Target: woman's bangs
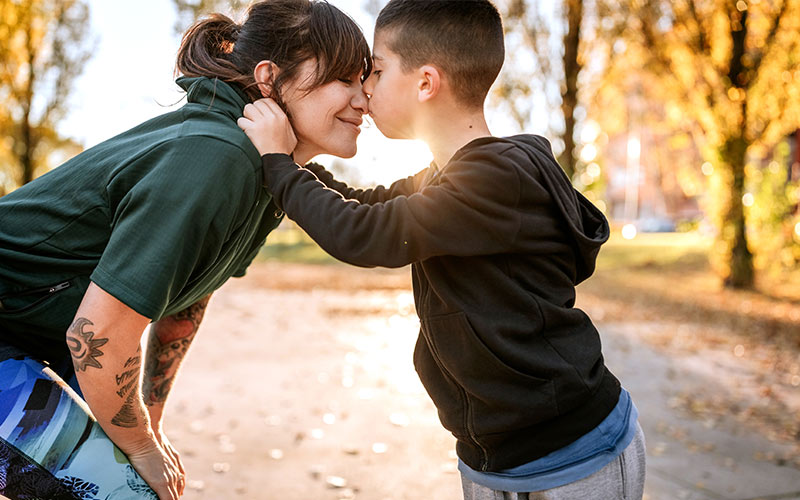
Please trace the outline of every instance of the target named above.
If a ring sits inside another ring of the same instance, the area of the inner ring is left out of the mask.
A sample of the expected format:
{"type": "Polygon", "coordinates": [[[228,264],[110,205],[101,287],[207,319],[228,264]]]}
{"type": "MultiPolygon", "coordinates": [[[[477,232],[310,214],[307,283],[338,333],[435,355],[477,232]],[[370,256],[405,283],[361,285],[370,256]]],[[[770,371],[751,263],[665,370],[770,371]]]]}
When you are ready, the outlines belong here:
{"type": "Polygon", "coordinates": [[[362,74],[362,80],[368,76],[372,67],[371,51],[361,30],[353,20],[337,8],[327,4],[331,18],[326,24],[326,28],[320,31],[321,36],[317,48],[317,59],[319,63],[318,84],[321,85],[340,78],[349,78],[355,75],[362,74]]]}

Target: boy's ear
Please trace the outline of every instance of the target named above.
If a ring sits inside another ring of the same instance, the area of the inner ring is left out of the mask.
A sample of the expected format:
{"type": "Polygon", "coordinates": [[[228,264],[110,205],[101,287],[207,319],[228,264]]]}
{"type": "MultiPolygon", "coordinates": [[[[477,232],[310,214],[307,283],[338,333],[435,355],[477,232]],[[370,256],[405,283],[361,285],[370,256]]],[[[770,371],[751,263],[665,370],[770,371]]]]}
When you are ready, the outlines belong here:
{"type": "Polygon", "coordinates": [[[274,82],[280,72],[280,68],[273,62],[268,60],[261,60],[256,66],[254,70],[254,78],[257,83],[262,96],[267,97],[271,96],[274,82]]]}
{"type": "Polygon", "coordinates": [[[442,84],[440,71],[435,67],[431,65],[423,65],[418,70],[419,77],[418,82],[418,98],[419,102],[424,102],[429,100],[438,95],[442,84]]]}

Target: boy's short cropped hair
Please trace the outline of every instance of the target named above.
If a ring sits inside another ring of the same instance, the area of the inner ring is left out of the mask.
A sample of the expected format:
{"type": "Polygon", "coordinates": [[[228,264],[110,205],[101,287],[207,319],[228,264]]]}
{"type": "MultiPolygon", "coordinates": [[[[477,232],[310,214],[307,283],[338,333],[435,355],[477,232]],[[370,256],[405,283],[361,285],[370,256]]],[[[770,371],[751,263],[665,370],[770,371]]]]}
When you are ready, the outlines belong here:
{"type": "Polygon", "coordinates": [[[456,98],[463,104],[470,107],[481,107],[490,88],[500,71],[504,58],[504,45],[502,20],[495,6],[488,0],[391,0],[381,11],[377,19],[375,31],[389,34],[388,47],[401,58],[405,71],[427,64],[433,64],[442,70],[450,83],[456,98]]]}

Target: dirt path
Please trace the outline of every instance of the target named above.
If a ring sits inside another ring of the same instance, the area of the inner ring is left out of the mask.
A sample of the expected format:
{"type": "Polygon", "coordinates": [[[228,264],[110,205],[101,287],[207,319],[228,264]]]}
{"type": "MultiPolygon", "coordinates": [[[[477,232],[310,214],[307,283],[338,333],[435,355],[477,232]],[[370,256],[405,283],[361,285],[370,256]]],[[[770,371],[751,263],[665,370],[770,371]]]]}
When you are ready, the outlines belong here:
{"type": "MultiPolygon", "coordinates": [[[[214,296],[199,335],[173,391],[166,422],[167,433],[183,455],[190,478],[186,499],[413,499],[460,500],[460,482],[453,451],[454,439],[441,428],[434,409],[412,369],[412,355],[418,324],[413,308],[408,270],[365,270],[341,266],[309,266],[267,263],[254,266],[245,279],[233,280],[214,296]]],[[[649,465],[655,466],[647,482],[649,500],[681,498],[747,498],[780,491],[759,489],[749,475],[756,474],[784,492],[800,491],[797,469],[776,463],[783,453],[791,458],[791,447],[775,448],[765,439],[743,445],[730,428],[735,422],[692,418],[682,406],[674,387],[700,386],[707,380],[698,377],[703,365],[695,359],[682,364],[642,342],[637,327],[623,324],[600,325],[609,366],[622,378],[640,408],[652,455],[649,465]],[[740,448],[710,446],[702,436],[712,431],[721,433],[712,440],[732,439],[740,448]],[[738,475],[752,488],[731,491],[731,480],[738,475]],[[718,488],[728,488],[723,496],[717,496],[718,488]],[[758,459],[757,452],[772,454],[758,459]]]]}

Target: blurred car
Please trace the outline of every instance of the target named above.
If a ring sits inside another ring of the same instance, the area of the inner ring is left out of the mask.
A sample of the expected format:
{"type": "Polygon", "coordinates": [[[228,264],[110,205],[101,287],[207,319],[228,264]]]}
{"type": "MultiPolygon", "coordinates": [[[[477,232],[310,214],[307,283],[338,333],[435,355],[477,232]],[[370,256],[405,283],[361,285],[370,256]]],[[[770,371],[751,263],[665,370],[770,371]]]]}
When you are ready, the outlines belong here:
{"type": "Polygon", "coordinates": [[[633,223],[639,232],[649,233],[676,232],[676,225],[674,221],[666,217],[648,217],[644,218],[640,218],[633,223]]]}

